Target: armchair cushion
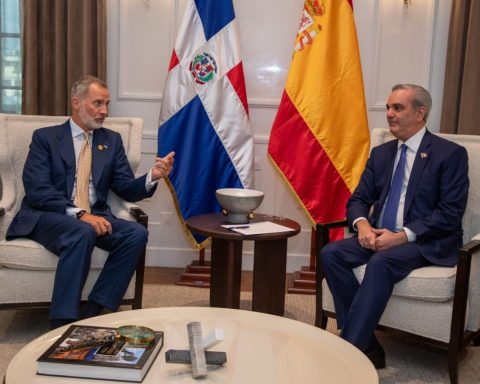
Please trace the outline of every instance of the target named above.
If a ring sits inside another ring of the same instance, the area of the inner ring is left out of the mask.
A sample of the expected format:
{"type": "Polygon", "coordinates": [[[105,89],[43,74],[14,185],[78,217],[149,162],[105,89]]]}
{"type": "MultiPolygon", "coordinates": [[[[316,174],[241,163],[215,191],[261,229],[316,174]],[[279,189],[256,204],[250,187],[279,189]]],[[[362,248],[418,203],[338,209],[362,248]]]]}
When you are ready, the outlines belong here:
{"type": "MultiPolygon", "coordinates": [[[[430,266],[428,267],[420,268],[413,271],[409,274],[408,278],[402,280],[395,285],[392,295],[411,299],[435,302],[441,302],[453,299],[456,274],[456,267],[450,267],[430,266]]],[[[362,282],[365,271],[365,264],[353,270],[359,282],[362,282]]]]}
{"type": "MultiPolygon", "coordinates": [[[[4,240],[0,241],[0,266],[16,269],[37,270],[46,270],[55,271],[58,261],[58,257],[51,253],[45,248],[32,240],[25,238],[20,238],[13,241],[8,241],[4,240]]],[[[92,255],[91,268],[97,269],[101,269],[106,260],[108,253],[96,247],[92,255]]]]}

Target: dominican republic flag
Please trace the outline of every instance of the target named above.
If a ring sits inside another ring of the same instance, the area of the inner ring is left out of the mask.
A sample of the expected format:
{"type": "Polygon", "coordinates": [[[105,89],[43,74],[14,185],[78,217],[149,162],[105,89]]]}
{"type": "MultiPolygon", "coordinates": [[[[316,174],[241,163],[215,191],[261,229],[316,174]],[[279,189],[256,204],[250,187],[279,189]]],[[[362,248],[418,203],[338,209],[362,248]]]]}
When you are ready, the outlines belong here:
{"type": "Polygon", "coordinates": [[[172,55],[162,101],[159,123],[158,142],[158,155],[163,157],[171,151],[176,151],[174,167],[167,182],[173,194],[177,210],[188,238],[198,248],[202,239],[192,235],[183,222],[194,215],[222,211],[214,195],[217,188],[253,188],[253,155],[254,143],[249,121],[247,101],[243,70],[239,46],[239,39],[232,0],[188,0],[180,29],[178,33],[172,55]]]}

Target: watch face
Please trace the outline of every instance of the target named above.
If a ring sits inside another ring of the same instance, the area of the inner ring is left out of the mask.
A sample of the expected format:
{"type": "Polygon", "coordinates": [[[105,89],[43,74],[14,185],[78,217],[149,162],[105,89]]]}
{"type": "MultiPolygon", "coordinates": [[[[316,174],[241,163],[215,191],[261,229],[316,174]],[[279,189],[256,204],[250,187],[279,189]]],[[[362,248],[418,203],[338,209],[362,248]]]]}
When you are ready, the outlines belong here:
{"type": "Polygon", "coordinates": [[[147,327],[132,325],[128,325],[126,326],[122,326],[117,329],[117,334],[120,339],[133,344],[146,344],[150,343],[154,340],[155,336],[155,332],[151,329],[147,327]]]}

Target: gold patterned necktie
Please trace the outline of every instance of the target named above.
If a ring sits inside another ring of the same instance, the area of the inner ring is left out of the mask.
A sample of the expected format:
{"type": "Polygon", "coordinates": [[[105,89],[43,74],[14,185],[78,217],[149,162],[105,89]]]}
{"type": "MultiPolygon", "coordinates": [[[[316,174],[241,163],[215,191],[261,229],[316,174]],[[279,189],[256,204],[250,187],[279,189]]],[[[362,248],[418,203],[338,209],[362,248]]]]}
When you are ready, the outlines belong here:
{"type": "Polygon", "coordinates": [[[76,206],[84,210],[89,213],[91,212],[90,208],[89,193],[89,186],[91,170],[92,158],[92,152],[91,147],[89,143],[89,133],[84,133],[85,140],[81,149],[78,160],[78,164],[76,184],[76,194],[74,202],[76,206]]]}

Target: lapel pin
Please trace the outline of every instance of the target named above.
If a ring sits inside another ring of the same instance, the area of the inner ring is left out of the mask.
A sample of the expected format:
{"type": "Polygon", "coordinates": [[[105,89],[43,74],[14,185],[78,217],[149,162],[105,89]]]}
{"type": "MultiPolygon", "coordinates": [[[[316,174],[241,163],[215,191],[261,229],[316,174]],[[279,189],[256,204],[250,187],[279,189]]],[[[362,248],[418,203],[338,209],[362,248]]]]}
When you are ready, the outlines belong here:
{"type": "Polygon", "coordinates": [[[425,152],[421,152],[420,154],[422,159],[424,159],[428,157],[428,154],[425,152]]]}
{"type": "Polygon", "coordinates": [[[104,147],[102,146],[104,145],[99,144],[98,147],[99,150],[102,151],[104,147]]]}

